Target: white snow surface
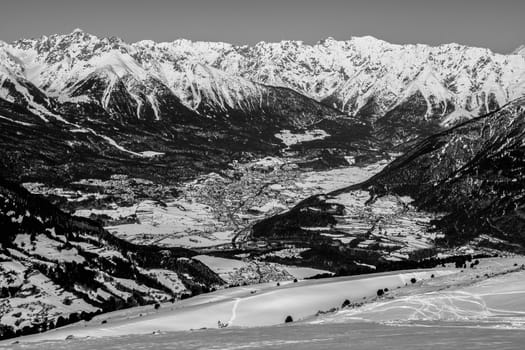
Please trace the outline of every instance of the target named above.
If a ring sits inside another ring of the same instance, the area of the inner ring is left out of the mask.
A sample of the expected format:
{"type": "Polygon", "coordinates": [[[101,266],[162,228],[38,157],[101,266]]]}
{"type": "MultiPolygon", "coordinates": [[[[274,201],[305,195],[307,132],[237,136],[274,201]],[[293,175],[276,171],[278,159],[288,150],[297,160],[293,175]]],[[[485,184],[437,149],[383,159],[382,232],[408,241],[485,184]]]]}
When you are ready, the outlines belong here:
{"type": "Polygon", "coordinates": [[[223,258],[206,255],[198,255],[193,258],[200,261],[226,281],[231,283],[240,280],[252,280],[255,278],[259,278],[258,274],[263,274],[266,280],[273,280],[282,281],[284,277],[288,274],[289,279],[295,278],[299,279],[303,279],[315,276],[321,274],[332,274],[329,271],[311,268],[290,266],[282,265],[274,263],[264,263],[256,261],[247,261],[223,258]],[[271,278],[275,276],[276,278],[271,278]]]}
{"type": "Polygon", "coordinates": [[[84,211],[77,211],[77,215],[88,216],[92,213],[105,214],[113,218],[123,218],[135,214],[139,223],[124,224],[105,227],[111,233],[128,240],[137,242],[146,241],[150,244],[163,244],[172,246],[191,247],[204,247],[218,245],[231,242],[233,232],[226,229],[222,223],[216,220],[210,206],[182,199],[178,199],[164,204],[149,200],[143,201],[132,207],[117,208],[112,210],[84,211]]]}
{"type": "MultiPolygon", "coordinates": [[[[112,314],[107,314],[103,318],[111,320],[104,324],[95,321],[88,324],[80,324],[28,337],[23,340],[34,341],[64,339],[69,335],[76,337],[97,337],[120,336],[130,334],[150,334],[154,332],[178,331],[203,328],[218,328],[218,321],[229,326],[247,327],[277,325],[283,323],[288,314],[297,320],[312,316],[320,310],[324,311],[340,305],[346,299],[361,300],[375,295],[378,288],[394,289],[409,283],[412,277],[418,280],[429,279],[431,274],[442,276],[457,273],[453,270],[428,270],[426,271],[412,271],[350,277],[334,278],[286,284],[276,287],[274,283],[226,289],[179,302],[170,309],[169,304],[163,304],[158,312],[141,317],[130,317],[130,311],[125,311],[125,318],[119,318],[117,310],[112,321],[112,314]]],[[[137,313],[143,309],[137,308],[137,313]]]]}
{"type": "Polygon", "coordinates": [[[475,283],[454,285],[447,287],[446,279],[438,279],[429,281],[423,290],[414,289],[400,296],[374,302],[359,308],[343,310],[311,322],[315,323],[333,323],[362,321],[400,324],[427,324],[431,322],[465,322],[486,327],[525,329],[525,271],[519,269],[515,272],[486,279],[480,279],[480,274],[498,269],[487,265],[492,263],[496,266],[502,263],[496,259],[489,259],[476,268],[483,270],[478,272],[474,271],[469,272],[475,283]]]}
{"type": "Polygon", "coordinates": [[[162,304],[158,311],[149,306],[137,307],[97,316],[91,322],[82,322],[44,333],[18,338],[15,345],[12,340],[0,342],[1,349],[93,349],[97,348],[126,349],[245,349],[348,349],[349,344],[359,349],[373,350],[383,348],[416,350],[431,343],[437,349],[460,347],[467,349],[521,349],[523,344],[525,283],[522,256],[501,258],[480,259],[481,263],[474,268],[463,270],[450,267],[420,271],[406,271],[282,284],[278,287],[273,283],[227,289],[177,302],[162,304]],[[282,325],[287,315],[293,316],[294,323],[282,325]],[[384,296],[376,297],[376,290],[389,288],[384,296]],[[349,306],[341,309],[341,302],[347,298],[350,302],[349,306]],[[216,329],[219,325],[218,320],[225,329],[216,329]]]}
{"type": "Polygon", "coordinates": [[[327,132],[321,129],[315,129],[313,130],[309,130],[302,133],[293,133],[289,130],[283,130],[279,133],[275,134],[275,137],[281,139],[284,144],[289,147],[290,146],[300,143],[317,140],[323,139],[330,136],[327,132]]]}

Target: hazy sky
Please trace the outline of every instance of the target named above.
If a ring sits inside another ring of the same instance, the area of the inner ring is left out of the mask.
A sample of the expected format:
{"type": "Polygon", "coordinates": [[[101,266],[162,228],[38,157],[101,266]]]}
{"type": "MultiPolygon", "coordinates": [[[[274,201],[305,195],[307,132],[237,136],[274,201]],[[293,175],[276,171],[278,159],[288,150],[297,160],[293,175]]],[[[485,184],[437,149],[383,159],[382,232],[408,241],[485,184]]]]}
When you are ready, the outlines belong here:
{"type": "Polygon", "coordinates": [[[146,0],[1,0],[0,13],[0,40],[12,41],[22,37],[37,37],[43,34],[68,33],[78,27],[98,36],[118,36],[129,42],[147,39],[158,41],[170,41],[180,38],[195,40],[224,41],[239,44],[252,44],[259,41],[302,40],[311,44],[329,36],[342,40],[355,36],[370,35],[395,43],[417,43],[436,44],[454,42],[476,46],[488,47],[498,52],[508,52],[525,43],[525,0],[315,0],[192,0],[186,1],[146,0]]]}

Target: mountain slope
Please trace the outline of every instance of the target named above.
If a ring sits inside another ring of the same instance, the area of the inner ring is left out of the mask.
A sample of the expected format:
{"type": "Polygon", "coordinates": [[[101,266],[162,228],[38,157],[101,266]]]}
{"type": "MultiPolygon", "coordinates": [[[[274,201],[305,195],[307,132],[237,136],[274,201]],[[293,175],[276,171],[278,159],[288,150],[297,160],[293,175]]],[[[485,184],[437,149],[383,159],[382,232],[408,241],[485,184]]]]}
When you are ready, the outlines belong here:
{"type": "Polygon", "coordinates": [[[377,195],[393,192],[413,197],[417,206],[426,210],[451,213],[439,220],[438,226],[443,228],[450,244],[457,244],[462,241],[484,234],[521,244],[525,243],[522,233],[525,225],[523,210],[525,203],[525,191],[522,185],[525,180],[525,143],[525,99],[521,98],[510,103],[501,109],[426,139],[391,164],[365,184],[377,195]]]}
{"type": "MultiPolygon", "coordinates": [[[[89,177],[104,178],[116,173],[125,173],[129,175],[163,182],[187,179],[199,174],[223,169],[234,160],[252,159],[276,154],[286,146],[277,136],[283,130],[300,133],[322,128],[328,132],[326,142],[346,155],[347,149],[354,153],[363,152],[378,153],[369,125],[344,116],[339,117],[338,112],[285,88],[265,96],[271,103],[272,109],[264,107],[249,113],[231,111],[213,118],[209,118],[189,109],[176,100],[165,104],[166,108],[161,110],[161,117],[158,121],[153,112],[147,117],[137,118],[134,110],[136,105],[129,106],[129,92],[121,85],[111,93],[114,98],[108,105],[110,113],[97,104],[82,102],[56,104],[53,112],[43,113],[0,98],[0,144],[4,151],[0,155],[0,176],[17,181],[42,181],[52,183],[66,179],[76,179],[89,177]]],[[[317,145],[321,152],[324,146],[317,145]]]]}
{"type": "Polygon", "coordinates": [[[43,171],[56,171],[67,176],[82,173],[113,173],[118,167],[130,170],[129,163],[138,162],[141,175],[153,168],[153,174],[188,177],[203,170],[207,172],[221,167],[245,153],[261,156],[277,153],[285,146],[276,135],[283,130],[301,133],[321,130],[331,136],[295,149],[306,153],[312,147],[316,157],[329,148],[342,155],[361,155],[359,150],[388,149],[420,135],[426,135],[497,108],[513,98],[525,94],[525,58],[519,55],[497,55],[488,50],[451,44],[434,47],[419,45],[394,45],[369,37],[340,41],[329,39],[312,46],[300,42],[260,43],[252,47],[179,40],[169,43],[140,42],[128,44],[117,38],[99,38],[76,29],[71,34],[20,40],[11,44],[0,44],[0,97],[3,101],[0,113],[3,122],[2,145],[10,152],[11,163],[25,159],[22,172],[15,174],[4,172],[3,176],[30,176],[43,171]],[[95,159],[105,165],[100,169],[90,169],[85,163],[95,159]],[[46,140],[43,149],[49,150],[43,158],[36,135],[46,140]],[[65,152],[52,154],[51,145],[55,143],[65,152]],[[162,169],[159,158],[176,170],[162,169]],[[36,124],[38,128],[30,129],[27,124],[36,124]],[[342,111],[355,117],[344,116],[342,111]]]}
{"type": "Polygon", "coordinates": [[[256,239],[314,247],[309,255],[303,253],[303,258],[326,265],[343,263],[353,260],[379,266],[386,262],[418,260],[436,255],[442,248],[445,252],[463,245],[477,249],[495,249],[523,251],[525,222],[525,177],[525,98],[514,101],[500,109],[424,139],[367,181],[329,193],[308,198],[289,211],[260,222],[253,227],[252,236],[256,239]]]}
{"type": "Polygon", "coordinates": [[[425,97],[427,113],[420,117],[443,117],[455,110],[465,111],[465,115],[482,113],[492,97],[501,106],[509,100],[520,96],[524,92],[523,77],[525,63],[522,57],[495,54],[486,49],[474,48],[453,44],[431,47],[423,45],[393,45],[371,37],[364,37],[343,41],[337,41],[330,38],[314,45],[307,45],[301,42],[285,41],[278,43],[260,43],[252,47],[217,43],[194,42],[183,40],[166,43],[139,42],[133,45],[138,49],[150,53],[150,57],[182,66],[198,62],[217,68],[229,74],[242,76],[250,80],[277,86],[287,86],[318,100],[327,102],[348,113],[355,114],[366,111],[374,117],[384,114],[418,91],[425,97]],[[446,111],[442,110],[448,103],[456,108],[446,111]]]}
{"type": "MultiPolygon", "coordinates": [[[[421,96],[419,119],[448,124],[488,112],[523,94],[525,90],[525,57],[518,55],[500,55],[485,49],[450,44],[433,47],[422,45],[395,45],[370,37],[354,38],[341,42],[330,38],[313,45],[292,41],[276,43],[262,43],[252,46],[236,46],[224,43],[193,42],[183,39],[168,43],[157,43],[146,41],[128,44],[117,38],[99,38],[77,30],[70,34],[16,41],[6,50],[19,60],[25,78],[51,95],[67,98],[69,87],[86,76],[101,69],[112,69],[119,78],[130,75],[134,81],[142,82],[153,79],[161,83],[188,107],[205,114],[233,109],[241,111],[262,103],[261,90],[276,91],[271,87],[263,87],[259,83],[290,88],[315,100],[321,101],[347,113],[374,120],[411,100],[412,96],[421,96]]],[[[158,100],[153,89],[144,95],[155,104],[158,100]]]]}
{"type": "MultiPolygon", "coordinates": [[[[146,107],[154,112],[156,120],[166,116],[166,109],[178,99],[188,107],[205,116],[213,117],[231,113],[247,115],[253,113],[275,114],[278,110],[281,116],[285,115],[282,111],[287,105],[281,105],[290,99],[300,101],[295,110],[286,110],[287,114],[291,114],[297,117],[310,113],[307,108],[303,109],[298,106],[316,104],[298,94],[291,96],[282,93],[282,89],[258,84],[235,75],[227,74],[208,65],[204,62],[194,61],[183,64],[174,61],[175,57],[170,57],[168,62],[161,56],[140,46],[130,45],[117,38],[99,38],[77,30],[68,35],[55,35],[37,40],[22,40],[14,43],[7,51],[19,59],[25,77],[48,94],[61,100],[74,102],[90,100],[95,101],[112,115],[109,105],[115,97],[113,90],[127,90],[129,109],[121,114],[135,114],[139,119],[144,117],[146,107]],[[279,94],[279,98],[271,97],[279,94]]],[[[337,111],[318,105],[315,115],[340,113],[337,111]]]]}
{"type": "Polygon", "coordinates": [[[197,260],[190,259],[196,253],[182,248],[163,249],[153,246],[137,246],[114,237],[94,222],[65,214],[42,198],[31,194],[14,184],[0,180],[0,224],[3,228],[0,240],[0,273],[2,277],[0,301],[2,307],[0,311],[0,321],[2,325],[0,336],[5,337],[47,329],[84,318],[88,318],[94,314],[130,306],[146,304],[199,293],[224,283],[217,275],[197,260]]]}
{"type": "Polygon", "coordinates": [[[125,169],[143,177],[175,180],[222,168],[235,159],[274,154],[286,146],[276,135],[283,130],[294,132],[307,132],[326,119],[330,132],[339,133],[337,125],[360,130],[350,140],[335,136],[331,144],[337,148],[374,148],[370,126],[347,117],[341,112],[290,89],[259,84],[197,62],[181,66],[163,60],[117,38],[97,38],[78,30],[68,35],[55,35],[35,40],[22,40],[10,45],[0,45],[1,64],[0,113],[4,127],[0,140],[7,152],[2,175],[18,181],[22,177],[48,179],[48,173],[58,172],[62,176],[105,176],[125,169]],[[101,165],[96,168],[90,166],[93,161],[101,165]],[[62,150],[53,153],[52,147],[62,150]]]}

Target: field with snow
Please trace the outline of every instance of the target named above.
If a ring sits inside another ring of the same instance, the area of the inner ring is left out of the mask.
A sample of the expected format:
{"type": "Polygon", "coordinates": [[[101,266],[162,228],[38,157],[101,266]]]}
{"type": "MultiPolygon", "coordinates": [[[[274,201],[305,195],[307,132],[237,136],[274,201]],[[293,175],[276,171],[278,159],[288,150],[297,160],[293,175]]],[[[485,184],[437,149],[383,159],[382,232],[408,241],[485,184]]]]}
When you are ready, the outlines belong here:
{"type": "Polygon", "coordinates": [[[278,286],[274,283],[268,283],[227,289],[199,296],[172,304],[168,303],[162,304],[158,311],[144,310],[144,307],[138,308],[134,313],[132,309],[101,315],[90,322],[70,326],[26,338],[28,340],[64,339],[71,334],[75,337],[120,336],[130,334],[148,334],[154,332],[180,331],[204,328],[271,326],[283,323],[288,315],[295,320],[305,319],[318,313],[340,307],[346,298],[359,303],[370,298],[374,298],[377,290],[385,288],[392,289],[404,287],[414,278],[419,281],[431,278],[431,275],[442,276],[456,273],[456,270],[444,270],[420,271],[348,277],[284,283],[278,286]],[[102,319],[107,321],[101,325],[102,319]]]}
{"type": "Polygon", "coordinates": [[[335,216],[336,223],[326,227],[307,227],[303,229],[319,231],[321,235],[349,244],[357,238],[358,242],[357,247],[364,249],[373,249],[380,252],[385,259],[393,261],[408,259],[415,251],[433,248],[436,239],[444,236],[440,233],[431,231],[431,221],[439,217],[438,215],[418,210],[411,204],[413,198],[389,195],[372,200],[369,191],[358,190],[327,197],[326,203],[344,205],[344,215],[335,216]]]}
{"type": "MultiPolygon", "coordinates": [[[[118,237],[124,238],[136,243],[188,247],[205,247],[230,243],[234,233],[213,217],[212,209],[206,205],[183,200],[175,200],[165,203],[146,200],[135,205],[132,211],[138,222],[105,227],[107,230],[118,237]]],[[[121,212],[121,208],[116,208],[115,212],[121,212]]],[[[127,208],[123,208],[125,213],[127,208]]],[[[112,213],[108,215],[116,215],[112,213]]]]}
{"type": "Polygon", "coordinates": [[[164,303],[157,311],[150,307],[140,307],[98,316],[89,322],[82,322],[41,334],[19,338],[15,346],[10,340],[0,344],[0,348],[27,349],[45,348],[64,349],[68,348],[83,349],[97,348],[112,349],[169,349],[173,348],[196,349],[262,349],[278,347],[288,349],[342,349],[354,344],[359,349],[395,348],[418,349],[422,348],[441,349],[453,346],[463,349],[519,349],[525,336],[525,273],[522,265],[525,261],[524,257],[483,259],[475,268],[462,270],[449,267],[436,269],[399,272],[286,283],[277,286],[272,283],[226,289],[174,303],[164,303]],[[283,326],[286,316],[291,316],[294,322],[283,326]],[[385,290],[383,296],[377,296],[377,289],[385,290]],[[349,305],[341,306],[347,298],[349,305]]]}
{"type": "Polygon", "coordinates": [[[422,326],[438,323],[442,326],[448,326],[460,325],[474,327],[521,330],[525,338],[525,271],[524,258],[520,257],[516,259],[482,259],[480,265],[473,269],[463,270],[455,275],[430,280],[419,286],[412,286],[392,292],[389,298],[374,301],[359,308],[342,310],[338,312],[312,321],[315,323],[379,322],[384,324],[422,326]]]}
{"type": "Polygon", "coordinates": [[[25,185],[30,191],[45,194],[64,196],[75,209],[74,214],[81,217],[101,218],[107,223],[106,229],[117,236],[137,244],[153,244],[163,246],[208,249],[215,247],[228,247],[235,238],[239,243],[244,240],[249,229],[253,223],[291,208],[300,201],[314,194],[327,192],[363,181],[378,172],[387,164],[387,159],[364,166],[350,165],[344,167],[320,171],[306,171],[298,169],[293,159],[268,157],[244,164],[237,163],[232,164],[232,169],[221,174],[213,173],[207,174],[177,186],[178,195],[170,195],[171,190],[142,179],[134,179],[121,175],[114,175],[109,181],[87,179],[74,183],[96,191],[90,193],[61,189],[48,189],[41,184],[29,183],[25,185]],[[120,202],[116,202],[113,198],[121,198],[120,202]],[[88,200],[99,202],[91,204],[88,200]],[[146,196],[137,195],[146,192],[146,196]],[[105,202],[101,207],[100,201],[105,202]]]}
{"type": "Polygon", "coordinates": [[[207,266],[214,272],[218,274],[222,279],[231,285],[239,285],[245,283],[251,284],[272,281],[289,281],[295,279],[303,279],[330,272],[328,271],[305,267],[286,266],[280,264],[248,259],[240,260],[223,258],[206,255],[201,255],[193,257],[207,266]]]}
{"type": "Polygon", "coordinates": [[[287,146],[295,145],[296,144],[310,141],[323,139],[330,136],[326,131],[319,129],[314,130],[310,130],[303,133],[293,133],[289,130],[283,130],[275,135],[277,138],[281,139],[283,143],[287,146]]]}

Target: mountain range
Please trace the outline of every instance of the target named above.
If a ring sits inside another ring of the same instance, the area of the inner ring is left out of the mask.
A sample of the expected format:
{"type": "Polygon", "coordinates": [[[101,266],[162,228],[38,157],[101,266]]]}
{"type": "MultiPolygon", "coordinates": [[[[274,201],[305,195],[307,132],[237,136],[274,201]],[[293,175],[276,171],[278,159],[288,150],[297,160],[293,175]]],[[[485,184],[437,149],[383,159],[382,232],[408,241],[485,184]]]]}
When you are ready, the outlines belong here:
{"type": "Polygon", "coordinates": [[[366,113],[373,117],[384,115],[415,95],[421,94],[426,102],[425,118],[438,118],[443,122],[449,122],[455,117],[478,115],[519,96],[524,92],[524,60],[518,48],[513,55],[496,54],[487,49],[475,48],[454,44],[431,47],[424,45],[395,45],[370,37],[355,37],[347,41],[339,41],[329,38],[314,45],[291,41],[276,43],[260,43],[253,46],[236,46],[224,43],[196,42],[181,39],[170,43],[157,43],[146,41],[128,44],[115,37],[101,39],[80,30],[76,30],[70,34],[15,41],[12,45],[2,44],[4,70],[19,78],[25,79],[49,96],[63,101],[78,102],[93,97],[82,93],[80,87],[96,77],[106,82],[105,93],[96,98],[103,108],[108,109],[112,91],[121,81],[135,100],[137,118],[143,117],[148,104],[156,119],[162,118],[158,107],[163,93],[170,92],[179,98],[184,105],[203,114],[232,109],[248,110],[264,103],[264,84],[290,88],[299,93],[353,115],[366,113]]]}
{"type": "MultiPolygon", "coordinates": [[[[112,171],[123,166],[121,158],[147,164],[143,168],[166,172],[157,161],[159,157],[178,171],[169,173],[173,177],[187,176],[222,166],[245,152],[256,154],[276,154],[284,144],[274,135],[282,129],[303,132],[322,124],[329,136],[324,145],[310,151],[317,155],[328,145],[338,153],[347,153],[350,149],[358,156],[371,150],[386,149],[496,109],[525,92],[525,57],[519,54],[503,55],[484,49],[452,44],[431,47],[423,45],[394,45],[371,37],[353,38],[347,41],[337,41],[329,38],[314,45],[291,41],[240,46],[223,43],[193,42],[183,39],[168,43],[145,41],[129,44],[116,37],[99,38],[77,29],[69,34],[19,40],[10,44],[0,42],[0,121],[3,127],[2,146],[11,154],[4,164],[17,164],[19,174],[30,177],[36,172],[28,165],[20,166],[19,158],[31,161],[41,175],[57,171],[63,176],[94,171],[85,166],[88,160],[108,155],[102,162],[112,171]],[[211,165],[203,169],[202,162],[211,165]]],[[[13,171],[3,171],[3,176],[8,178],[13,171]]]]}

